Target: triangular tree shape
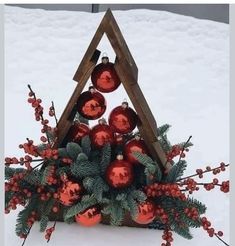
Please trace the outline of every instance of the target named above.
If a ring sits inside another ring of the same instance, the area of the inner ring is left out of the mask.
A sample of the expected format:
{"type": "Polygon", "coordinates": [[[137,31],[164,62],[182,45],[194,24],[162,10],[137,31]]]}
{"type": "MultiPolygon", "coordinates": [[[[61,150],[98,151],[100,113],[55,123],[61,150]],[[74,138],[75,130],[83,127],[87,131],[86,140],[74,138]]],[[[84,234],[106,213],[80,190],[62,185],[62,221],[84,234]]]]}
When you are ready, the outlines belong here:
{"type": "Polygon", "coordinates": [[[116,55],[115,63],[114,67],[139,117],[139,123],[137,126],[151,154],[163,168],[167,162],[165,154],[158,141],[157,125],[153,115],[137,82],[138,74],[138,69],[126,43],[114,17],[110,9],[108,9],[101,22],[84,56],[75,74],[73,79],[78,82],[78,83],[58,123],[58,133],[57,146],[60,146],[63,142],[72,124],[76,111],[76,107],[77,101],[87,82],[99,58],[101,52],[96,48],[104,34],[106,34],[116,55]]]}

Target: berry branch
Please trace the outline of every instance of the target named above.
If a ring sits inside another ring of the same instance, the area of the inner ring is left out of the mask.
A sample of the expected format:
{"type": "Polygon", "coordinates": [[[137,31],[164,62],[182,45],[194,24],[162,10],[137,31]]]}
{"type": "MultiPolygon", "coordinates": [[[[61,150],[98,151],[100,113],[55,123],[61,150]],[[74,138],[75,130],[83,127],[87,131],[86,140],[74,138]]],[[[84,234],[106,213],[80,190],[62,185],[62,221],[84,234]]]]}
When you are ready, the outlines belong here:
{"type": "Polygon", "coordinates": [[[177,181],[181,181],[186,179],[194,177],[199,176],[199,178],[202,178],[204,173],[213,172],[214,176],[215,175],[218,173],[220,173],[220,171],[225,171],[225,168],[230,166],[228,165],[230,164],[226,164],[222,162],[221,162],[219,167],[212,168],[208,166],[204,172],[202,169],[198,169],[196,170],[196,174],[190,175],[177,180],[177,181]]]}
{"type": "Polygon", "coordinates": [[[35,108],[35,117],[36,121],[40,121],[41,119],[41,124],[43,125],[42,132],[46,134],[47,140],[47,141],[51,147],[52,144],[49,137],[48,132],[50,129],[51,131],[51,126],[50,128],[47,124],[50,122],[46,119],[44,119],[43,114],[43,107],[40,105],[42,101],[41,99],[37,99],[35,92],[34,92],[29,84],[28,83],[28,87],[30,91],[29,93],[29,97],[28,102],[31,103],[32,107],[35,108]]]}
{"type": "Polygon", "coordinates": [[[184,152],[188,143],[189,143],[192,137],[193,136],[190,136],[183,146],[183,147],[180,154],[178,162],[180,162],[182,158],[186,157],[185,156],[184,152]]]}
{"type": "Polygon", "coordinates": [[[213,234],[217,237],[216,238],[220,240],[224,245],[229,246],[229,244],[228,244],[222,239],[221,239],[220,235],[219,237],[217,233],[213,234]]]}

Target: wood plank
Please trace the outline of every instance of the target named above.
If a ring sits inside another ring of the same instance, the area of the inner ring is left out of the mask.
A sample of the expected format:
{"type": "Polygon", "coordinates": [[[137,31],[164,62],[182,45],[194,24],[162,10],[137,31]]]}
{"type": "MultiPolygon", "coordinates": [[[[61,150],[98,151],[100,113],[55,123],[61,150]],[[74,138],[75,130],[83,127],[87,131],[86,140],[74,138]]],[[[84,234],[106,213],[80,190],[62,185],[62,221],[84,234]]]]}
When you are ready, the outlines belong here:
{"type": "Polygon", "coordinates": [[[110,20],[108,24],[109,25],[105,25],[105,32],[117,56],[120,60],[123,57],[128,60],[128,63],[133,75],[137,81],[138,77],[138,69],[136,64],[133,58],[125,40],[117,23],[110,9],[107,11],[107,15],[108,15],[110,20]]]}
{"type": "Polygon", "coordinates": [[[79,82],[74,91],[60,119],[58,123],[58,138],[56,142],[56,146],[58,146],[62,143],[68,132],[72,124],[72,121],[70,115],[77,103],[78,98],[85,86],[87,81],[89,78],[98,60],[98,55],[95,60],[93,56],[93,60],[88,63],[87,64],[84,68],[84,73],[79,75],[79,82]]]}

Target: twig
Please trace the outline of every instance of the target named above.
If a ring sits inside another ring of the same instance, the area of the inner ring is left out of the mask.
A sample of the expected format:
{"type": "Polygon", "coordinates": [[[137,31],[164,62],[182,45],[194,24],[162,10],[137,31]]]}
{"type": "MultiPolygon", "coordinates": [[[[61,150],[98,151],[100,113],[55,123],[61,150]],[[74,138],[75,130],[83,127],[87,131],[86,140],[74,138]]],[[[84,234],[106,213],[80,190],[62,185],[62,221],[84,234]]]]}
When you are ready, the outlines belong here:
{"type": "MultiPolygon", "coordinates": [[[[17,163],[13,163],[16,164],[23,164],[27,162],[37,162],[45,160],[43,159],[33,159],[35,160],[28,161],[28,160],[24,161],[20,161],[17,163]]],[[[10,163],[5,163],[5,165],[8,165],[10,163]]]]}
{"type": "MultiPolygon", "coordinates": [[[[54,230],[53,230],[54,232],[57,221],[55,219],[54,224],[52,227],[54,230]]],[[[51,235],[47,241],[48,244],[51,238],[51,235]]]]}
{"type": "Polygon", "coordinates": [[[227,246],[229,246],[229,244],[228,244],[215,233],[214,235],[223,243],[227,246]]]}
{"type": "Polygon", "coordinates": [[[191,136],[190,136],[183,146],[183,147],[180,154],[178,162],[180,162],[183,154],[187,145],[191,139],[193,137],[191,136]]]}
{"type": "Polygon", "coordinates": [[[58,121],[55,110],[54,103],[52,100],[51,104],[52,102],[52,106],[51,106],[53,110],[55,122],[56,122],[56,127],[58,125],[58,121]]]}
{"type": "Polygon", "coordinates": [[[28,237],[28,236],[30,233],[32,226],[31,226],[28,231],[26,237],[25,237],[23,242],[21,246],[24,246],[25,243],[28,237]]]}

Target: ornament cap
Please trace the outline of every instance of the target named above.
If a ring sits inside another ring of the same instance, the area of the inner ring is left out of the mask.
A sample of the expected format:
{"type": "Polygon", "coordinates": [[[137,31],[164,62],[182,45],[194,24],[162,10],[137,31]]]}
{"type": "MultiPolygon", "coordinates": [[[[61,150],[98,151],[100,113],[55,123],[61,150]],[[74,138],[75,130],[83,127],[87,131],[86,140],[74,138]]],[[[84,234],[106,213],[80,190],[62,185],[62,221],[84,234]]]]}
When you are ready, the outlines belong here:
{"type": "Polygon", "coordinates": [[[94,93],[96,90],[94,86],[89,86],[89,92],[94,93]]]}
{"type": "Polygon", "coordinates": [[[138,133],[136,133],[134,138],[136,138],[134,139],[138,141],[141,140],[141,135],[138,133]]]}
{"type": "Polygon", "coordinates": [[[98,120],[98,123],[101,125],[107,125],[107,122],[105,118],[102,118],[98,120]]]}
{"type": "Polygon", "coordinates": [[[103,59],[101,59],[103,64],[105,64],[109,63],[109,59],[107,55],[106,55],[101,58],[103,59]]]}
{"type": "Polygon", "coordinates": [[[123,158],[124,158],[122,154],[118,154],[116,158],[118,160],[123,160],[123,158]]]}
{"type": "Polygon", "coordinates": [[[126,108],[130,107],[129,106],[127,101],[123,101],[121,107],[122,105],[122,108],[126,109],[126,108]]]}

